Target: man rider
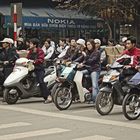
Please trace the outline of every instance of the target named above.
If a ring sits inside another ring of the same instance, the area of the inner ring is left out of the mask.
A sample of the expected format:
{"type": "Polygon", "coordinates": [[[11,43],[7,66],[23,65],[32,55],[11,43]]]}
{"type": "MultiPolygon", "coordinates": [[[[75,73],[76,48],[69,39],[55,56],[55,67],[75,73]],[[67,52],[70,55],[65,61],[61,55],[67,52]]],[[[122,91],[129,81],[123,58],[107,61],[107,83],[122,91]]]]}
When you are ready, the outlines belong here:
{"type": "Polygon", "coordinates": [[[1,41],[2,45],[2,49],[0,53],[0,60],[3,61],[4,66],[3,67],[3,71],[5,79],[7,78],[12,71],[14,66],[14,63],[19,56],[16,51],[16,49],[12,46],[14,42],[11,38],[5,38],[1,41]]]}
{"type": "Polygon", "coordinates": [[[136,47],[136,38],[132,36],[128,37],[125,43],[126,49],[122,54],[122,55],[127,54],[125,55],[133,56],[133,59],[131,63],[126,66],[125,67],[125,68],[129,68],[134,67],[139,63],[140,51],[140,49],[136,47]]]}

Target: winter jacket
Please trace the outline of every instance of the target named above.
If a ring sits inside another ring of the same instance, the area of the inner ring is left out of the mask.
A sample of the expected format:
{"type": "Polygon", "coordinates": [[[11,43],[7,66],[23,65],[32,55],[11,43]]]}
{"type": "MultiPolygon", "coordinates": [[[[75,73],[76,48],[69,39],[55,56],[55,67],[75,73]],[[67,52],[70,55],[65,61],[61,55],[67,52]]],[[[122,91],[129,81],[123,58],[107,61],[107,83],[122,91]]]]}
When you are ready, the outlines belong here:
{"type": "Polygon", "coordinates": [[[42,69],[43,71],[44,67],[43,65],[44,59],[44,57],[45,55],[42,49],[41,48],[37,48],[37,51],[35,52],[34,53],[31,49],[29,52],[27,56],[28,59],[34,60],[35,71],[36,70],[41,70],[42,69]]]}
{"type": "Polygon", "coordinates": [[[125,50],[122,54],[122,55],[126,54],[130,56],[134,56],[133,59],[133,60],[132,64],[129,64],[133,67],[136,67],[134,66],[138,65],[140,56],[140,49],[135,47],[129,50],[125,50]]]}
{"type": "Polygon", "coordinates": [[[15,48],[13,46],[11,49],[11,47],[7,49],[2,49],[0,52],[0,61],[8,61],[9,63],[3,66],[6,67],[13,67],[14,66],[14,62],[15,62],[18,57],[19,59],[19,55],[17,53],[15,48]]]}
{"type": "Polygon", "coordinates": [[[90,71],[88,72],[99,71],[101,70],[100,59],[100,51],[99,50],[95,50],[93,51],[89,51],[88,50],[87,55],[83,63],[84,64],[89,66],[89,68],[86,68],[90,71]]]}

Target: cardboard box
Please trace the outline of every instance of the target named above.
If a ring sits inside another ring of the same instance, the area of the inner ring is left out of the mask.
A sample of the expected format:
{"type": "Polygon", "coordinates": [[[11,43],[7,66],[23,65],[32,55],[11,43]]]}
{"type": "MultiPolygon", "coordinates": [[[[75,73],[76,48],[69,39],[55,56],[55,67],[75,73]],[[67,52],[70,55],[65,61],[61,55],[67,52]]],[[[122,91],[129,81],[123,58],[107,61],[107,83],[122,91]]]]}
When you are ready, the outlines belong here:
{"type": "Polygon", "coordinates": [[[120,56],[124,50],[124,47],[122,46],[114,46],[112,47],[107,47],[106,46],[105,51],[107,58],[107,60],[108,64],[112,64],[116,59],[116,58],[120,57],[120,56]]]}
{"type": "Polygon", "coordinates": [[[107,59],[108,64],[112,64],[115,60],[121,56],[122,55],[109,55],[108,54],[107,59]]]}

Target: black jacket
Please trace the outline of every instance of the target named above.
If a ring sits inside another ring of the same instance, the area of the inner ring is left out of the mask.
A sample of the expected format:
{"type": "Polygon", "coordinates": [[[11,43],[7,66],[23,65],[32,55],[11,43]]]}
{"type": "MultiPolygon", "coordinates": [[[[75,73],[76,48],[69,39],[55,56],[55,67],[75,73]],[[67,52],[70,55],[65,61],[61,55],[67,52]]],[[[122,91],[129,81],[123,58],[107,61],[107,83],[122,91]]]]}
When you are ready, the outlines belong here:
{"type": "Polygon", "coordinates": [[[95,50],[93,51],[89,51],[88,50],[87,55],[83,63],[84,64],[89,66],[89,69],[88,67],[89,72],[98,71],[102,70],[101,69],[100,60],[100,51],[99,50],[95,50]]]}
{"type": "Polygon", "coordinates": [[[15,48],[13,46],[12,48],[4,49],[3,48],[0,52],[0,61],[8,61],[9,63],[3,67],[9,67],[14,66],[14,62],[15,62],[18,57],[19,59],[19,55],[17,53],[15,48]]]}

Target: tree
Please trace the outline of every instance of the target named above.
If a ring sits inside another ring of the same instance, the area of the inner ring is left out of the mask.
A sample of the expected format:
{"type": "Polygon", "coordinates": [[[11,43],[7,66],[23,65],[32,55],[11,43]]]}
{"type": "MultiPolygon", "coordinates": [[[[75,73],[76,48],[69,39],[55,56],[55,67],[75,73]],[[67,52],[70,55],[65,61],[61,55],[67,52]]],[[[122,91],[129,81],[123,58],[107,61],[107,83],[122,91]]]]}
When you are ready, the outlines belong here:
{"type": "MultiPolygon", "coordinates": [[[[114,22],[112,23],[121,22],[131,22],[137,20],[137,19],[140,15],[138,14],[138,10],[140,6],[140,1],[138,0],[59,0],[59,4],[57,7],[64,9],[75,9],[87,15],[93,16],[100,17],[104,19],[109,23],[114,22]]],[[[109,24],[108,25],[109,27],[109,24]]]]}

